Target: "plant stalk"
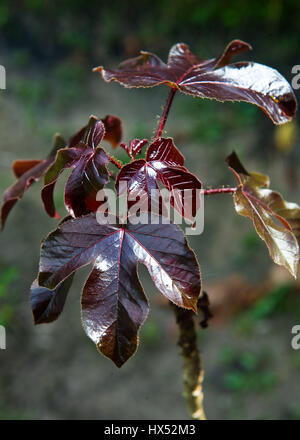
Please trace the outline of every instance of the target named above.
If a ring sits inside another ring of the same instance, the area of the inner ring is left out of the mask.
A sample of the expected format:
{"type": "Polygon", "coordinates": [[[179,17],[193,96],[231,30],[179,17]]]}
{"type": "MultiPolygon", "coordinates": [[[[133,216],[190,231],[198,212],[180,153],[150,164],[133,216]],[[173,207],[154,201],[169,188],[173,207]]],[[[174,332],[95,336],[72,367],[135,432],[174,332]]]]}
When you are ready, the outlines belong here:
{"type": "Polygon", "coordinates": [[[216,188],[218,189],[214,189],[204,190],[204,195],[210,195],[226,193],[232,193],[236,192],[236,188],[216,188]]]}
{"type": "Polygon", "coordinates": [[[171,304],[175,315],[179,331],[179,335],[178,344],[181,350],[181,354],[183,359],[183,393],[188,411],[192,419],[199,420],[206,420],[203,404],[203,397],[202,384],[204,376],[204,372],[200,356],[197,345],[197,338],[194,320],[194,315],[193,311],[177,307],[173,304],[171,304]]]}
{"type": "Polygon", "coordinates": [[[121,169],[123,165],[122,162],[117,159],[113,156],[109,154],[106,152],[107,155],[111,163],[113,163],[117,168],[121,169]]]}
{"type": "Polygon", "coordinates": [[[167,120],[170,108],[173,101],[173,99],[177,90],[176,88],[171,88],[161,117],[159,123],[157,131],[155,137],[155,139],[159,138],[162,134],[167,120]]]}

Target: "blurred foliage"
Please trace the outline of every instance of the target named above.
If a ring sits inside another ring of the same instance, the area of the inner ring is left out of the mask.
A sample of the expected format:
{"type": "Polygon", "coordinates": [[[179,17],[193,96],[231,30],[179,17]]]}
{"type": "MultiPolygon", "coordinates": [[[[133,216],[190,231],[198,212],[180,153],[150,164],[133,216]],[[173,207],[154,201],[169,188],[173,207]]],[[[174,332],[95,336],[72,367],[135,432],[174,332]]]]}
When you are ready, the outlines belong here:
{"type": "Polygon", "coordinates": [[[19,275],[19,271],[17,267],[13,266],[9,266],[1,271],[0,278],[0,324],[5,326],[9,325],[14,316],[16,306],[17,302],[16,296],[14,295],[12,287],[12,283],[17,279],[19,275]]]}
{"type": "Polygon", "coordinates": [[[275,129],[274,139],[276,147],[280,152],[284,153],[288,153],[292,150],[295,145],[295,144],[297,137],[297,124],[295,120],[294,120],[290,122],[290,123],[279,126],[278,125],[275,129]]]}
{"type": "Polygon", "coordinates": [[[268,259],[269,258],[268,254],[265,250],[263,242],[254,230],[249,229],[249,232],[244,233],[240,238],[237,252],[232,254],[231,263],[233,270],[239,272],[246,273],[248,278],[251,279],[253,278],[258,280],[265,278],[265,267],[269,264],[268,259]]]}
{"type": "Polygon", "coordinates": [[[24,409],[20,409],[12,408],[14,407],[7,402],[6,403],[3,397],[3,384],[4,383],[0,382],[0,420],[23,420],[32,418],[32,416],[31,412],[28,408],[24,409]]]}
{"type": "Polygon", "coordinates": [[[269,292],[261,299],[254,303],[252,307],[247,310],[240,313],[236,319],[235,324],[237,331],[245,335],[250,334],[258,322],[264,320],[269,319],[275,316],[286,314],[288,314],[295,320],[300,320],[300,303],[299,292],[295,291],[292,284],[278,284],[273,290],[269,292]]]}
{"type": "Polygon", "coordinates": [[[180,101],[179,109],[179,113],[181,117],[188,115],[189,130],[185,129],[190,139],[195,142],[203,141],[211,147],[220,148],[220,144],[224,141],[224,136],[228,136],[232,130],[236,131],[238,127],[243,127],[243,129],[254,125],[258,111],[257,107],[244,103],[223,103],[222,105],[218,102],[208,100],[196,99],[192,101],[188,98],[180,101]]]}
{"type": "Polygon", "coordinates": [[[17,410],[13,408],[8,408],[6,404],[5,403],[0,401],[0,420],[25,420],[32,419],[32,413],[28,409],[24,410],[18,409],[20,410],[17,410]]]}
{"type": "MultiPolygon", "coordinates": [[[[240,38],[249,41],[256,52],[245,54],[245,58],[272,65],[291,79],[290,68],[296,62],[294,57],[298,50],[298,26],[300,15],[300,4],[295,0],[270,0],[263,2],[256,0],[246,0],[242,7],[237,0],[207,2],[199,0],[179,0],[154,2],[150,0],[112,0],[108,2],[87,2],[83,0],[1,0],[0,7],[1,53],[9,75],[6,93],[15,97],[25,109],[24,117],[29,127],[36,130],[46,141],[50,141],[51,128],[47,122],[53,114],[61,116],[88,97],[90,80],[96,76],[90,71],[95,65],[104,64],[114,65],[124,58],[136,56],[141,49],[153,51],[166,60],[169,47],[180,40],[188,43],[199,57],[217,56],[231,39],[240,38]]],[[[241,127],[253,126],[259,113],[256,107],[241,103],[220,105],[214,102],[194,100],[191,113],[191,99],[179,100],[179,111],[190,118],[188,122],[191,140],[198,142],[200,137],[203,142],[218,147],[231,130],[241,127]]],[[[145,128],[143,123],[133,121],[133,137],[144,137],[145,128]]],[[[243,149],[242,140],[239,148],[243,149]]]]}
{"type": "Polygon", "coordinates": [[[220,354],[220,361],[224,367],[225,372],[223,374],[221,380],[224,388],[236,392],[249,392],[262,393],[270,390],[276,386],[277,382],[276,374],[269,367],[272,362],[271,356],[269,352],[265,350],[256,353],[249,351],[238,350],[231,347],[225,347],[220,354]]]}
{"type": "Polygon", "coordinates": [[[237,38],[248,40],[254,45],[256,58],[263,57],[265,62],[286,67],[295,62],[294,57],[298,49],[298,26],[300,15],[300,4],[295,0],[270,0],[263,2],[256,0],[245,0],[242,8],[238,0],[204,2],[200,0],[179,0],[154,2],[150,0],[112,0],[108,2],[87,2],[82,0],[1,0],[0,9],[1,49],[10,53],[11,62],[17,67],[22,68],[36,62],[43,68],[47,76],[62,63],[62,67],[58,67],[59,75],[66,76],[72,80],[81,75],[81,69],[98,64],[110,57],[119,58],[136,55],[140,49],[146,49],[156,52],[165,59],[170,45],[178,41],[188,42],[201,57],[215,56],[230,39],[237,38]]]}
{"type": "Polygon", "coordinates": [[[298,369],[300,369],[300,355],[299,351],[293,351],[290,357],[290,359],[293,365],[298,369]]]}
{"type": "Polygon", "coordinates": [[[291,420],[300,420],[300,403],[292,403],[287,409],[285,412],[286,412],[286,419],[291,420]]]}
{"type": "Polygon", "coordinates": [[[159,325],[156,321],[149,319],[148,319],[143,326],[141,330],[140,339],[143,343],[143,346],[147,348],[157,348],[161,335],[161,328],[160,330],[159,325]]]}
{"type": "Polygon", "coordinates": [[[264,2],[257,0],[245,1],[242,8],[239,0],[229,0],[225,3],[220,0],[209,2],[194,0],[173,0],[171,4],[169,0],[161,0],[160,2],[131,0],[112,0],[108,2],[88,2],[82,0],[2,0],[0,8],[0,25],[3,37],[2,45],[8,40],[13,47],[31,48],[31,55],[39,60],[62,59],[73,51],[95,61],[99,54],[110,54],[118,56],[130,51],[133,46],[146,48],[150,47],[156,50],[164,49],[170,41],[185,40],[196,44],[206,57],[212,48],[212,40],[215,48],[216,39],[223,43],[231,34],[241,38],[259,40],[268,31],[268,39],[274,43],[268,47],[268,56],[277,56],[281,50],[288,56],[297,50],[297,35],[295,31],[298,27],[300,11],[299,1],[291,0],[268,0],[264,2]]]}

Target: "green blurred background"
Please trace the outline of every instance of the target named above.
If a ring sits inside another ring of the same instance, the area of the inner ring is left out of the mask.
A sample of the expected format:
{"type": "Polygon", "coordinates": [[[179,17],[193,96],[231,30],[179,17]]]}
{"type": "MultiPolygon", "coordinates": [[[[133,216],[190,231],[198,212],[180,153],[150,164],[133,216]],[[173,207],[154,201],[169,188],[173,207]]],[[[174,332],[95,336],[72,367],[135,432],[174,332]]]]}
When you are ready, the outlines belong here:
{"type": "MultiPolygon", "coordinates": [[[[162,0],[158,1],[112,0],[108,2],[76,0],[0,0],[0,64],[6,67],[7,89],[0,91],[0,186],[2,191],[13,182],[11,163],[18,158],[43,158],[50,149],[54,132],[59,132],[67,137],[86,123],[90,113],[102,117],[110,113],[124,119],[124,141],[137,137],[151,137],[168,91],[165,87],[145,90],[126,90],[115,84],[105,84],[92,68],[98,65],[113,67],[126,58],[136,56],[141,49],[152,51],[166,60],[170,46],[177,42],[186,42],[200,58],[217,56],[232,39],[239,38],[250,43],[255,49],[241,58],[252,60],[275,67],[291,82],[291,67],[300,63],[299,43],[300,3],[295,0],[241,1],[162,0]]],[[[0,419],[43,419],[182,419],[187,417],[181,393],[181,360],[178,354],[176,327],[172,314],[144,270],[140,270],[151,305],[151,312],[142,331],[138,353],[120,370],[98,353],[81,328],[79,304],[81,285],[89,270],[81,270],[71,290],[62,316],[53,324],[34,327],[29,305],[29,287],[37,272],[40,240],[55,227],[55,221],[47,217],[42,208],[39,195],[40,185],[36,184],[13,210],[1,238],[0,257],[0,322],[7,330],[7,350],[0,350],[0,419]]],[[[236,216],[230,195],[211,197],[206,201],[204,234],[190,239],[200,259],[204,287],[211,299],[214,318],[207,330],[199,330],[199,339],[206,373],[204,387],[206,413],[209,419],[300,419],[300,353],[291,348],[291,327],[300,323],[299,284],[270,262],[266,249],[247,219],[236,216]]],[[[273,189],[282,191],[288,200],[299,202],[299,147],[298,122],[277,129],[257,107],[242,103],[224,104],[177,95],[166,129],[185,154],[187,167],[208,187],[234,184],[223,159],[234,149],[240,154],[247,167],[270,175],[273,189]]],[[[58,210],[64,214],[62,182],[55,193],[58,210]]]]}

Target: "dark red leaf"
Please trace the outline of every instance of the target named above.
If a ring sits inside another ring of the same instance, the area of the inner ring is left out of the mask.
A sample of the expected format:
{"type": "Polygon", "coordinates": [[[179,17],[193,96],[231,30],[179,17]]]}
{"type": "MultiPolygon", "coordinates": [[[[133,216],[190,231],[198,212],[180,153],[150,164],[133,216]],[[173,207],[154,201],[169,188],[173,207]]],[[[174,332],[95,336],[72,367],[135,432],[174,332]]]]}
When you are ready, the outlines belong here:
{"type": "Polygon", "coordinates": [[[83,154],[81,149],[74,147],[70,148],[66,147],[68,148],[61,149],[57,154],[56,160],[46,173],[44,180],[44,186],[41,193],[42,199],[45,209],[49,216],[53,217],[57,216],[54,203],[53,195],[56,182],[60,174],[65,170],[72,167],[75,167],[80,160],[80,158],[83,154]]]}
{"type": "Polygon", "coordinates": [[[140,153],[141,149],[148,143],[148,140],[146,139],[141,140],[139,139],[135,139],[130,142],[129,146],[125,143],[121,143],[120,146],[121,147],[126,151],[130,158],[135,159],[135,156],[140,153]]]}
{"type": "Polygon", "coordinates": [[[103,124],[104,122],[105,129],[105,133],[104,140],[110,142],[113,148],[116,148],[120,142],[122,138],[122,125],[121,121],[118,117],[111,115],[109,115],[102,119],[103,124]]]}
{"type": "Polygon", "coordinates": [[[102,121],[97,118],[94,116],[90,116],[89,122],[87,125],[87,127],[84,135],[82,141],[82,142],[86,148],[86,146],[93,148],[94,150],[100,143],[104,137],[105,133],[105,127],[102,121]]]}
{"type": "Polygon", "coordinates": [[[233,57],[242,53],[249,50],[252,50],[252,46],[247,43],[240,40],[234,40],[228,44],[223,53],[217,59],[212,61],[214,64],[214,68],[217,67],[222,67],[230,63],[230,62],[232,58],[233,57]]]}
{"type": "Polygon", "coordinates": [[[128,204],[129,210],[138,201],[142,210],[148,210],[153,212],[160,213],[159,207],[158,188],[157,181],[160,181],[167,189],[170,193],[171,197],[170,201],[173,207],[183,216],[191,220],[195,215],[195,211],[199,205],[198,199],[201,187],[200,181],[183,167],[184,162],[184,158],[174,144],[172,138],[159,138],[150,145],[147,151],[146,160],[142,159],[131,162],[123,167],[117,177],[116,182],[116,187],[118,194],[122,194],[128,190],[128,204]],[[191,194],[192,202],[188,202],[184,197],[186,190],[190,190],[191,194]]]}
{"type": "MultiPolygon", "coordinates": [[[[100,120],[104,123],[105,133],[103,139],[109,142],[114,149],[120,142],[122,138],[122,124],[121,120],[117,117],[112,115],[108,115],[100,120]]],[[[84,136],[85,136],[88,125],[86,125],[75,134],[75,135],[70,138],[69,143],[69,148],[76,147],[82,141],[84,141],[84,136]]],[[[96,121],[99,119],[94,116],[90,116],[96,121]]]]}
{"type": "Polygon", "coordinates": [[[82,299],[82,315],[84,327],[89,337],[96,343],[99,350],[114,361],[119,368],[135,351],[138,341],[137,334],[148,313],[148,305],[137,275],[137,263],[141,262],[146,266],[157,288],[171,301],[179,306],[197,311],[197,301],[200,294],[200,274],[198,264],[194,254],[189,248],[181,230],[175,224],[162,224],[162,218],[158,218],[155,225],[150,223],[150,215],[142,213],[139,224],[117,224],[114,217],[107,217],[107,224],[97,223],[96,214],[92,213],[74,220],[66,221],[59,226],[57,230],[49,235],[42,245],[40,265],[39,284],[44,287],[53,289],[78,269],[86,264],[93,263],[93,269],[84,288],[82,299]]]}
{"type": "Polygon", "coordinates": [[[73,217],[77,217],[86,214],[92,210],[96,210],[100,206],[101,202],[96,202],[96,196],[98,191],[103,188],[109,179],[108,171],[105,166],[110,161],[102,148],[99,147],[94,151],[90,155],[80,159],[79,163],[75,166],[65,186],[65,204],[68,211],[73,217]]]}
{"type": "Polygon", "coordinates": [[[286,80],[274,69],[254,62],[247,62],[228,64],[233,56],[248,50],[252,47],[241,40],[234,40],[226,48],[221,56],[215,59],[204,60],[196,57],[189,49],[187,45],[180,43],[172,47],[170,51],[167,65],[156,56],[147,52],[142,52],[139,57],[123,62],[118,69],[112,70],[99,67],[93,70],[100,73],[105,81],[109,82],[114,80],[126,87],[150,87],[165,84],[184,93],[203,98],[210,98],[222,101],[245,101],[259,106],[272,120],[276,124],[281,124],[290,120],[295,115],[297,104],[293,90],[286,80]]]}
{"type": "Polygon", "coordinates": [[[238,174],[238,175],[249,176],[249,174],[247,170],[246,170],[235,152],[233,151],[226,159],[226,161],[230,168],[238,174]]]}
{"type": "Polygon", "coordinates": [[[34,167],[42,162],[44,160],[35,159],[31,159],[33,160],[17,160],[13,162],[13,172],[15,176],[15,177],[19,178],[20,177],[28,171],[34,167]]]}
{"type": "Polygon", "coordinates": [[[184,157],[176,147],[173,142],[173,138],[161,138],[154,141],[149,147],[147,151],[147,155],[146,157],[147,161],[158,161],[163,162],[171,166],[183,166],[184,162],[184,157]]]}
{"type": "Polygon", "coordinates": [[[118,69],[113,70],[109,69],[105,69],[101,66],[94,69],[102,75],[103,79],[109,82],[114,80],[126,87],[152,87],[161,84],[166,84],[177,89],[181,81],[192,74],[194,70],[203,72],[212,70],[219,65],[224,65],[224,62],[229,62],[232,56],[252,48],[249,45],[239,40],[234,40],[226,48],[224,52],[219,58],[206,60],[198,58],[192,53],[187,45],[183,43],[179,43],[173,46],[169,52],[168,63],[166,64],[155,55],[149,52],[142,51],[140,56],[128,60],[121,63],[118,69]]]}
{"type": "Polygon", "coordinates": [[[72,136],[70,137],[68,145],[69,148],[76,148],[82,142],[86,132],[88,125],[86,125],[83,127],[76,133],[72,136]]]}
{"type": "Polygon", "coordinates": [[[161,212],[157,207],[159,202],[157,199],[159,187],[156,182],[157,174],[152,168],[148,168],[147,163],[144,159],[139,159],[124,166],[119,173],[115,183],[117,194],[121,195],[127,192],[128,206],[129,211],[138,201],[141,211],[148,211],[155,210],[156,214],[161,212]]]}
{"type": "Polygon", "coordinates": [[[61,313],[63,309],[68,293],[72,284],[73,278],[73,274],[60,284],[53,290],[48,289],[44,287],[39,286],[37,280],[34,281],[31,287],[30,301],[34,319],[34,324],[48,323],[56,320],[61,313]]]}
{"type": "Polygon", "coordinates": [[[94,342],[101,353],[112,360],[119,368],[135,353],[138,343],[138,331],[148,315],[149,309],[148,302],[138,278],[137,271],[136,257],[131,248],[131,243],[122,232],[114,234],[106,239],[107,250],[104,259],[108,258],[111,264],[104,273],[96,263],[84,287],[81,301],[82,309],[82,323],[87,334],[94,342]]]}
{"type": "Polygon", "coordinates": [[[281,124],[290,121],[295,114],[297,107],[296,99],[293,90],[287,81],[274,69],[257,63],[249,62],[242,62],[229,65],[211,72],[201,74],[199,77],[192,77],[185,79],[182,83],[183,91],[188,94],[205,98],[212,98],[221,101],[244,101],[259,106],[272,120],[276,124],[281,124]]]}
{"type": "Polygon", "coordinates": [[[19,179],[3,193],[3,201],[1,211],[1,215],[2,229],[3,229],[8,215],[12,208],[16,203],[16,202],[22,198],[25,192],[32,184],[40,179],[47,171],[55,159],[56,152],[65,146],[65,142],[60,135],[56,135],[54,141],[54,146],[51,152],[47,158],[43,160],[34,160],[16,161],[13,166],[14,173],[19,179]]]}
{"type": "Polygon", "coordinates": [[[105,127],[102,121],[95,116],[91,115],[89,119],[88,124],[83,127],[74,135],[69,139],[68,148],[77,148],[81,146],[84,147],[96,148],[104,137],[105,133],[105,127]]]}
{"type": "Polygon", "coordinates": [[[103,138],[105,130],[104,124],[91,115],[89,122],[83,134],[82,130],[71,139],[71,143],[72,147],[65,148],[59,151],[55,161],[45,176],[44,183],[44,187],[42,191],[42,199],[47,213],[51,216],[55,216],[55,209],[53,195],[56,182],[60,174],[65,170],[69,168],[74,168],[67,182],[65,189],[65,204],[68,211],[74,217],[89,213],[92,205],[96,210],[100,203],[96,203],[96,193],[108,182],[109,178],[108,172],[106,166],[109,160],[105,152],[101,147],[97,147],[103,138]]]}

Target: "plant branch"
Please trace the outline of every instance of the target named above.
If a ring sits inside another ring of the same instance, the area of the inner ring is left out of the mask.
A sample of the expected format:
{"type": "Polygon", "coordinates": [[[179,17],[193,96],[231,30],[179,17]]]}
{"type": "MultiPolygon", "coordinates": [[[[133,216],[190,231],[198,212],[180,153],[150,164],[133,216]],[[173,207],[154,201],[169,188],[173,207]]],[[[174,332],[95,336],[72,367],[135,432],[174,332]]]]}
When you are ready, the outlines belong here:
{"type": "Polygon", "coordinates": [[[159,138],[162,134],[165,124],[167,120],[170,108],[173,101],[173,99],[177,90],[178,89],[172,88],[171,88],[161,117],[159,123],[158,128],[156,133],[155,138],[159,138]]]}
{"type": "Polygon", "coordinates": [[[234,193],[236,192],[236,188],[216,188],[218,189],[214,189],[204,190],[203,192],[205,196],[208,195],[220,194],[227,193],[234,193]]]}
{"type": "Polygon", "coordinates": [[[111,163],[113,163],[117,168],[121,169],[123,165],[122,162],[117,159],[106,152],[107,155],[111,163]]]}
{"type": "Polygon", "coordinates": [[[193,317],[196,315],[190,310],[180,308],[170,303],[174,312],[179,330],[179,335],[178,344],[181,350],[181,354],[183,359],[183,395],[185,399],[188,411],[192,418],[198,420],[206,420],[203,405],[203,397],[202,384],[204,376],[204,373],[200,356],[197,345],[197,337],[193,317]]]}

